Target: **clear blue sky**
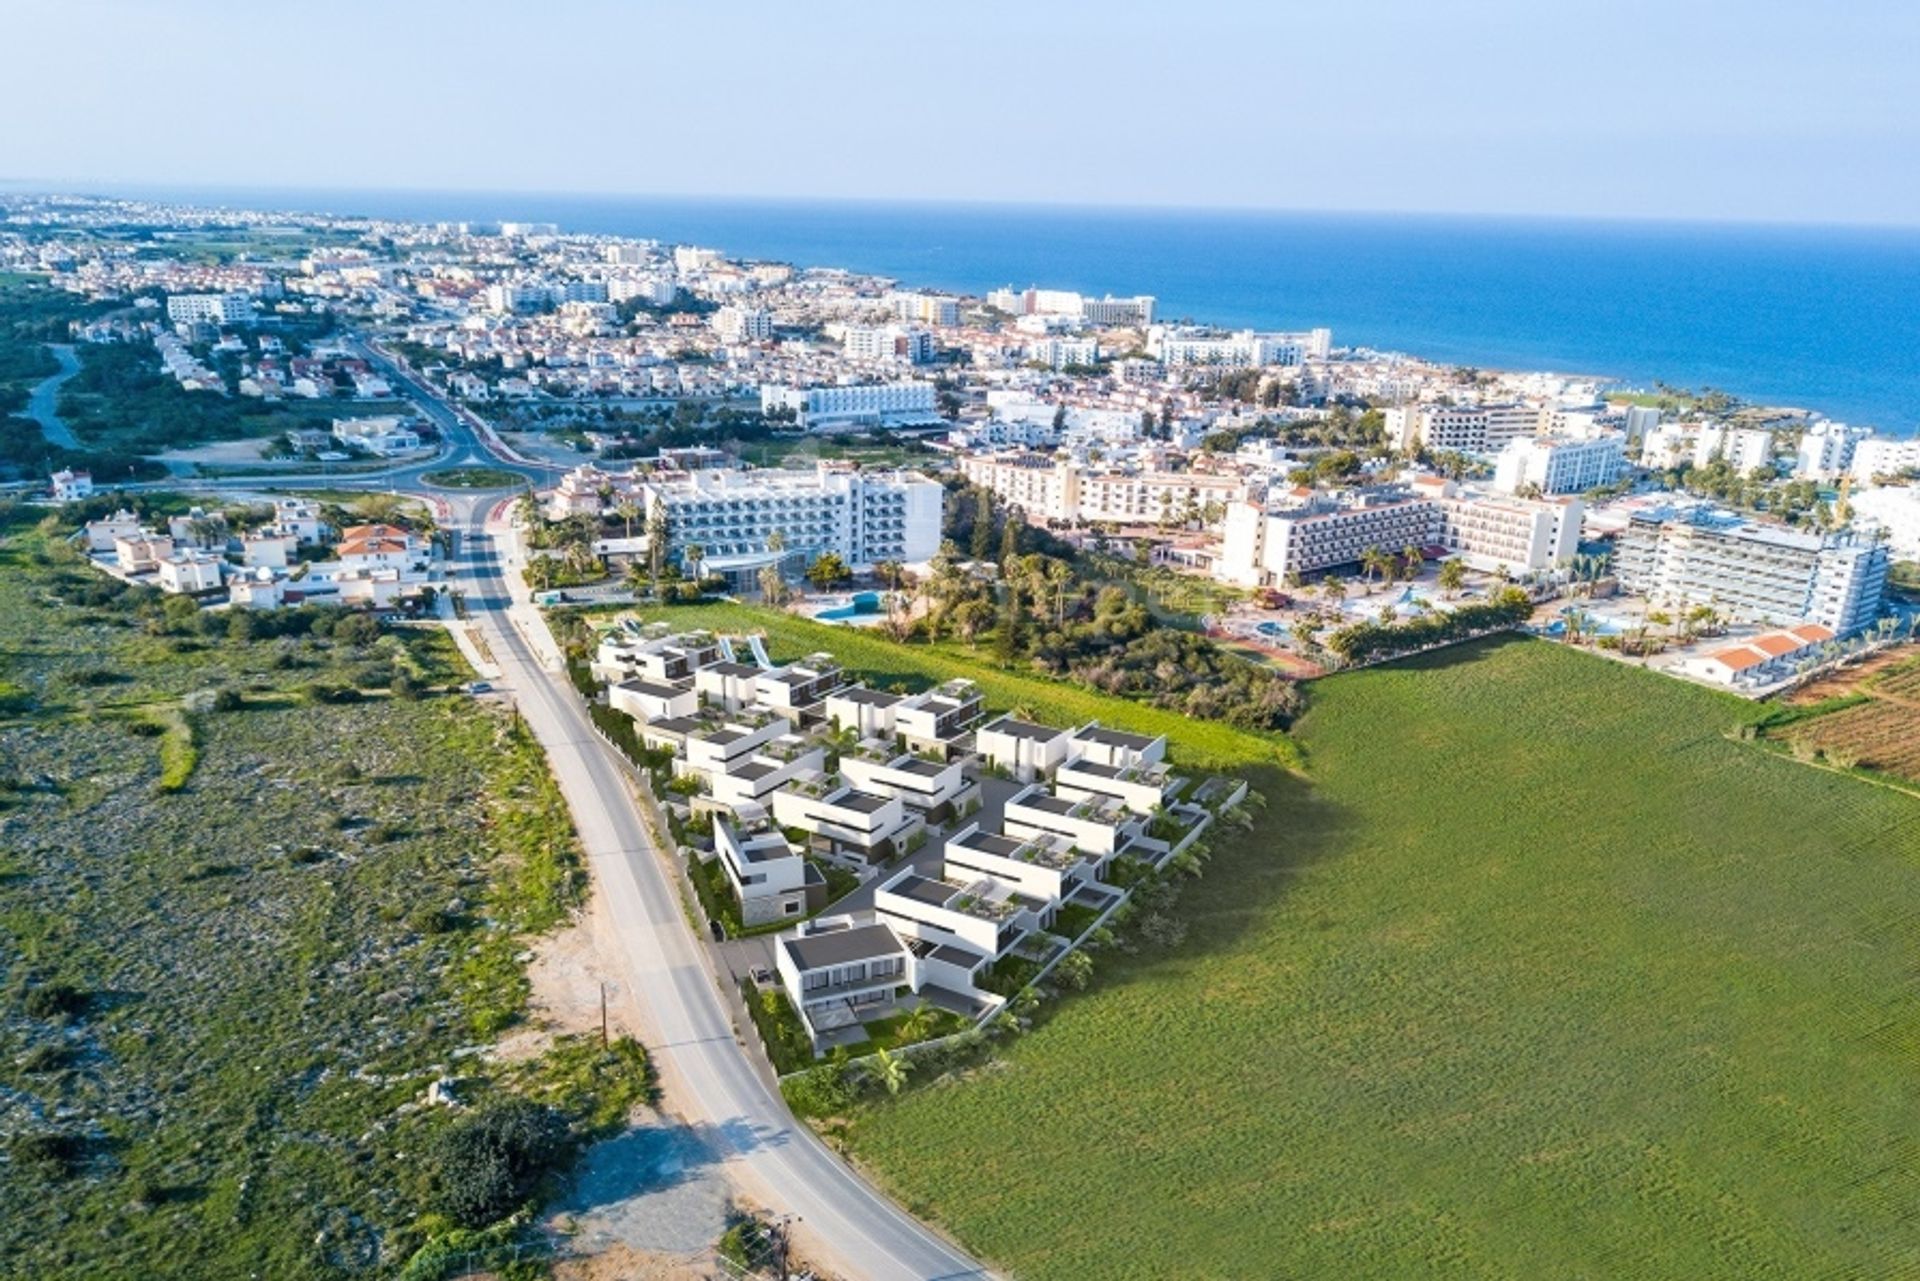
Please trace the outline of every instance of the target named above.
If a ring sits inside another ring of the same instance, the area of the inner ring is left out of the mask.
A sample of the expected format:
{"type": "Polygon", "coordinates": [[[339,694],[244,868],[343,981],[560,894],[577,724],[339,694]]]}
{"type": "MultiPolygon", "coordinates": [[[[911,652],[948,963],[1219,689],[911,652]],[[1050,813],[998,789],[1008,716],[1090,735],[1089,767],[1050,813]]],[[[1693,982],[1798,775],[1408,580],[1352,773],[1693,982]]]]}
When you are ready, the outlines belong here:
{"type": "Polygon", "coordinates": [[[671,2],[372,0],[6,0],[0,7],[0,181],[78,186],[104,182],[935,199],[1533,213],[1920,223],[1920,3],[1862,0],[1812,7],[1773,0],[1372,0],[1366,3],[1210,2],[841,3],[836,0],[671,2]]]}

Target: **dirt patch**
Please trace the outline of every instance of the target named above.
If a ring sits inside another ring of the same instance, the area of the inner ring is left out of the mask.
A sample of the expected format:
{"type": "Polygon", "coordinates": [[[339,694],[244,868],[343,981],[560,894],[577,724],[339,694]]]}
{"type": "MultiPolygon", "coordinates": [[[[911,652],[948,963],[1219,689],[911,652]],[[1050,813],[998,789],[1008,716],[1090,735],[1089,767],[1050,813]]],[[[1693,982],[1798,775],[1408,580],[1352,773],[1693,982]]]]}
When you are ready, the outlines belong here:
{"type": "Polygon", "coordinates": [[[278,437],[223,441],[189,449],[169,450],[155,456],[164,463],[232,465],[256,464],[264,461],[266,450],[278,443],[278,437]]]}
{"type": "Polygon", "coordinates": [[[1853,693],[1861,681],[1920,655],[1920,645],[1904,644],[1878,653],[1858,664],[1826,674],[1796,689],[1786,696],[1784,701],[1790,705],[1806,705],[1853,693]]]}
{"type": "Polygon", "coordinates": [[[540,941],[527,971],[531,989],[527,1022],[496,1045],[494,1055],[505,1061],[519,1061],[540,1055],[559,1034],[598,1033],[602,1025],[602,991],[609,1036],[627,1035],[643,1041],[631,995],[611,958],[618,955],[618,942],[604,895],[596,884],[586,910],[577,923],[540,941]]]}
{"type": "Polygon", "coordinates": [[[710,1262],[711,1256],[703,1252],[701,1259],[691,1261],[682,1257],[640,1250],[624,1246],[613,1246],[588,1258],[564,1260],[554,1265],[552,1274],[556,1281],[704,1281],[718,1274],[710,1262]]]}

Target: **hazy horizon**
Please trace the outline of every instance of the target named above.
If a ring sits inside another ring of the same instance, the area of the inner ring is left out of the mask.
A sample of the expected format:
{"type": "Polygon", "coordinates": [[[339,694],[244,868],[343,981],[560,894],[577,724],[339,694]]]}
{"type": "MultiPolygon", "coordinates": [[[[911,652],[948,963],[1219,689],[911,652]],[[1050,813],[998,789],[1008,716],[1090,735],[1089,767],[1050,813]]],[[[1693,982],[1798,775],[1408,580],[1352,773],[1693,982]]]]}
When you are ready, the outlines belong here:
{"type": "Polygon", "coordinates": [[[1786,2],[1476,0],[1449,6],[1382,0],[1360,18],[1327,6],[1205,2],[1174,12],[1138,3],[1027,5],[991,0],[966,14],[833,3],[802,7],[555,0],[534,15],[497,3],[335,4],[318,23],[307,12],[208,0],[149,5],[128,0],[14,0],[7,29],[20,56],[0,83],[0,171],[36,187],[153,186],[497,192],[626,198],[974,202],[1034,205],[1897,226],[1920,225],[1920,91],[1903,52],[1920,43],[1920,8],[1870,0],[1808,20],[1786,2]]]}

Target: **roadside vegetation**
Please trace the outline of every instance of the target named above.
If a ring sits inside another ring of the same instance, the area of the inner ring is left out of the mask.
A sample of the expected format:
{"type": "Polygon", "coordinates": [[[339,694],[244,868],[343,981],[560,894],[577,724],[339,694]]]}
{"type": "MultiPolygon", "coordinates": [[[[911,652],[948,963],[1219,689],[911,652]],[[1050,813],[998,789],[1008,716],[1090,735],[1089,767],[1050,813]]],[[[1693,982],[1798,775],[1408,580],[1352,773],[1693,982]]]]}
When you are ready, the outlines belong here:
{"type": "Polygon", "coordinates": [[[1905,786],[1920,785],[1920,653],[1848,683],[1847,690],[1810,705],[1778,707],[1749,735],[1789,752],[1796,760],[1892,781],[1905,786]]]}
{"type": "Polygon", "coordinates": [[[1279,787],[1247,839],[1219,839],[1204,879],[1188,884],[1170,930],[1135,928],[1098,957],[1088,993],[1051,1009],[985,1069],[913,1063],[915,1090],[837,1098],[830,1134],[911,1208],[943,1222],[968,1246],[1020,1277],[1281,1276],[1892,1276],[1920,1255],[1904,1136],[1913,1133],[1910,960],[1920,905],[1920,824],[1911,798],[1761,753],[1726,729],[1767,715],[1744,701],[1535,641],[1494,638],[1319,682],[1297,730],[1315,786],[1279,787]]]}
{"type": "Polygon", "coordinates": [[[227,616],[112,581],[85,565],[41,513],[0,505],[0,1253],[6,1273],[40,1278],[441,1276],[453,1257],[523,1237],[527,1210],[557,1185],[581,1144],[619,1122],[653,1087],[645,1053],[633,1043],[564,1038],[531,1062],[495,1062],[486,1045],[526,1016],[525,954],[533,937],[570,919],[586,881],[567,813],[537,745],[521,724],[456,692],[469,675],[446,635],[433,627],[383,629],[366,616],[313,608],[227,616]]]}

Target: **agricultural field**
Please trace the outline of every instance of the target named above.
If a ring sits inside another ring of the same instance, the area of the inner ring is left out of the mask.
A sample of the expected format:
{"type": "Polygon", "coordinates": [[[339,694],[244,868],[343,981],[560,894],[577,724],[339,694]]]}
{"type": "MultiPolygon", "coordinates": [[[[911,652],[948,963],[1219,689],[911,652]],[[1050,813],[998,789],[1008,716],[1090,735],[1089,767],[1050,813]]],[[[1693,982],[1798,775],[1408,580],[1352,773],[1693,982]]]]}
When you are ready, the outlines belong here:
{"type": "Polygon", "coordinates": [[[988,1067],[855,1110],[835,1131],[873,1177],[1010,1273],[1029,1279],[1199,1277],[1726,1278],[1911,1275],[1920,1270],[1920,1171],[1907,1148],[1919,1125],[1911,959],[1920,937],[1920,801],[1772,754],[1730,732],[1767,714],[1741,700],[1535,641],[1499,638],[1321,682],[1297,731],[1313,785],[1275,788],[1252,840],[1218,842],[1211,866],[1180,900],[1186,940],[1102,954],[1092,990],[1068,1000],[988,1067]]]}
{"type": "Polygon", "coordinates": [[[163,1278],[388,1276],[453,1224],[440,1214],[456,1167],[431,1156],[459,1114],[423,1102],[442,1076],[469,1105],[521,1094],[554,1101],[570,1125],[598,1127],[648,1088],[639,1047],[559,1044],[548,1056],[510,1067],[479,1052],[525,1014],[529,939],[567,920],[585,887],[569,819],[537,745],[519,724],[449,689],[469,675],[444,633],[428,628],[383,632],[367,618],[319,613],[224,617],[105,580],[29,514],[0,511],[0,844],[0,1273],[43,1279],[135,1275],[163,1278]]]}
{"type": "Polygon", "coordinates": [[[1920,783],[1920,654],[1897,650],[1852,672],[1842,672],[1814,683],[1764,725],[1764,738],[1783,745],[1798,759],[1844,770],[1858,770],[1909,783],[1920,783]]]}

